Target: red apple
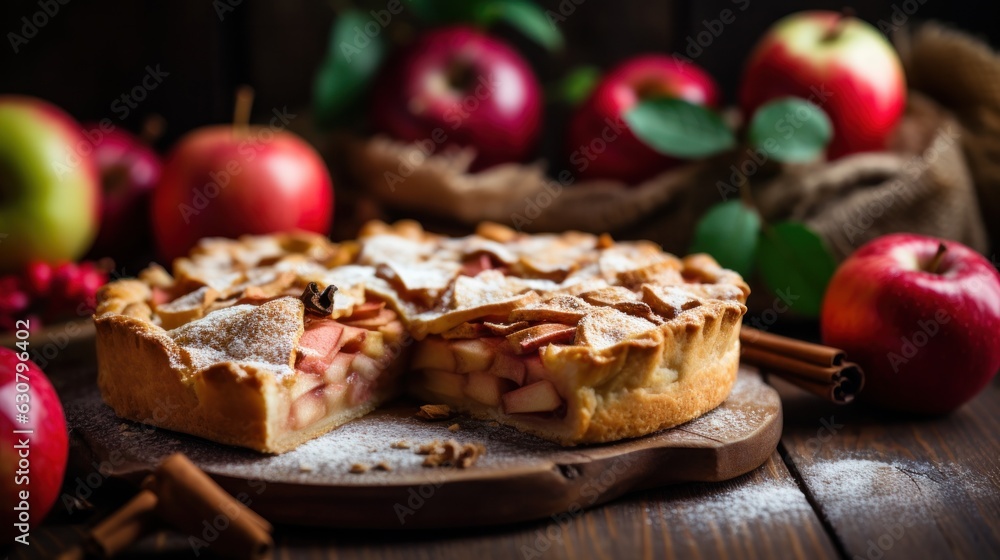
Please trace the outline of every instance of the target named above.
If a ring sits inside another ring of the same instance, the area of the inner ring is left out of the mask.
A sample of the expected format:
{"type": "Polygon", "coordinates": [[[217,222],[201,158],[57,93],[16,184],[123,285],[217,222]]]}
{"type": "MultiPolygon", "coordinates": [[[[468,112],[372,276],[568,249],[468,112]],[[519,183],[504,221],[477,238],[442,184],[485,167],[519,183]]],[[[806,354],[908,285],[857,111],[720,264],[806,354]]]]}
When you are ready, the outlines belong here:
{"type": "Polygon", "coordinates": [[[676,160],[655,151],[634,135],[623,121],[624,114],[644,99],[656,97],[680,98],[695,104],[714,107],[719,99],[718,89],[712,78],[696,65],[679,61],[667,55],[647,54],[631,58],[610,71],[598,84],[588,98],[576,111],[571,120],[568,137],[569,160],[580,179],[606,178],[617,179],[630,184],[638,183],[670,167],[676,160]]]}
{"type": "Polygon", "coordinates": [[[265,127],[245,128],[219,125],[195,130],[181,139],[167,158],[160,183],[153,192],[151,209],[154,236],[161,255],[168,259],[183,255],[200,239],[207,236],[235,237],[244,234],[263,234],[298,229],[326,234],[330,226],[334,196],[331,178],[321,158],[313,148],[291,132],[265,127]]]}
{"type": "Polygon", "coordinates": [[[424,143],[428,152],[451,146],[475,147],[477,155],[473,169],[483,169],[499,163],[525,160],[532,153],[540,130],[542,107],[542,91],[528,64],[510,46],[471,27],[457,26],[434,30],[424,35],[387,65],[376,82],[371,108],[371,121],[377,130],[404,141],[424,143]]]}
{"type": "Polygon", "coordinates": [[[102,219],[97,239],[92,250],[92,254],[117,256],[130,253],[146,245],[148,238],[149,197],[160,179],[162,163],[159,156],[138,137],[106,122],[87,124],[88,137],[93,146],[92,157],[100,173],[103,192],[102,199],[102,219]]]}
{"type": "Polygon", "coordinates": [[[0,516],[3,520],[0,535],[5,544],[10,544],[14,538],[38,527],[58,497],[66,467],[68,451],[68,433],[59,399],[51,384],[42,371],[30,360],[20,360],[20,354],[6,348],[0,348],[0,446],[4,447],[0,459],[0,492],[3,496],[4,507],[0,516]],[[21,413],[27,416],[28,423],[19,422],[21,413]],[[15,430],[33,432],[29,433],[14,433],[15,430]]]}
{"type": "Polygon", "coordinates": [[[825,344],[843,349],[866,371],[866,385],[859,398],[886,408],[913,412],[942,413],[953,410],[972,398],[987,384],[1000,367],[1000,274],[984,257],[959,243],[910,234],[892,234],[875,239],[859,249],[838,268],[827,289],[821,315],[822,338],[825,344]],[[935,259],[940,243],[946,249],[935,259]]]}
{"type": "Polygon", "coordinates": [[[96,233],[100,217],[100,187],[96,169],[90,156],[90,145],[81,133],[81,126],[59,108],[38,99],[18,96],[0,96],[0,220],[0,270],[17,271],[33,260],[52,262],[77,259],[88,249],[96,233]]]}
{"type": "Polygon", "coordinates": [[[750,118],[759,106],[773,99],[793,96],[811,100],[828,114],[833,125],[834,135],[826,153],[831,160],[852,153],[883,150],[901,115],[906,102],[906,84],[900,60],[890,44],[878,30],[866,22],[831,11],[808,11],[791,15],[777,22],[768,32],[753,51],[744,73],[740,94],[740,102],[746,118],[750,118]]]}

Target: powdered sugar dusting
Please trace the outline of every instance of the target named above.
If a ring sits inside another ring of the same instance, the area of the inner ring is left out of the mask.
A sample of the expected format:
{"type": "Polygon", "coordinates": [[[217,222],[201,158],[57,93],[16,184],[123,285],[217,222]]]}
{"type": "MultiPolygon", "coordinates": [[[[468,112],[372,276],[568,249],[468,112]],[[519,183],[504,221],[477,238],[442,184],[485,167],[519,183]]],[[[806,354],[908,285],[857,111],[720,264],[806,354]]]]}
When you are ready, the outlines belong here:
{"type": "Polygon", "coordinates": [[[838,460],[820,461],[800,467],[802,472],[823,508],[826,515],[835,518],[849,515],[863,508],[870,517],[894,521],[905,515],[909,520],[928,519],[935,513],[935,508],[945,507],[944,502],[948,497],[961,500],[960,495],[975,498],[998,494],[999,483],[985,478],[959,465],[912,460],[881,461],[869,458],[846,458],[838,460]]]}
{"type": "Polygon", "coordinates": [[[694,491],[663,504],[661,514],[667,523],[677,518],[696,519],[703,521],[695,529],[707,532],[721,525],[741,531],[749,521],[769,526],[800,525],[802,517],[812,515],[812,510],[804,495],[791,479],[759,479],[751,478],[721,485],[694,487],[694,491]]]}
{"type": "Polygon", "coordinates": [[[248,305],[237,305],[212,312],[200,320],[188,323],[166,333],[189,355],[193,369],[200,369],[222,362],[247,363],[261,366],[265,369],[284,375],[292,373],[291,363],[297,340],[302,328],[303,304],[295,298],[286,297],[277,299],[258,306],[248,305]]]}
{"type": "MultiPolygon", "coordinates": [[[[72,429],[85,438],[92,449],[119,452],[127,464],[154,465],[170,453],[183,452],[208,472],[240,478],[278,482],[348,485],[392,484],[414,479],[441,479],[441,474],[421,466],[422,457],[414,453],[415,447],[434,440],[454,438],[461,443],[483,443],[488,453],[460,476],[478,476],[491,471],[551,467],[551,463],[573,463],[580,459],[581,448],[566,448],[494,423],[463,418],[456,420],[461,428],[455,433],[447,428],[456,421],[428,422],[412,417],[418,407],[404,403],[391,405],[342,426],[283,455],[269,456],[247,450],[215,444],[198,438],[120,420],[101,400],[95,387],[67,405],[66,414],[72,429]],[[389,472],[372,470],[359,474],[349,473],[352,464],[361,463],[373,466],[384,461],[393,469],[389,472]],[[393,444],[404,440],[412,444],[410,449],[393,448],[393,444]]],[[[679,429],[668,430],[646,437],[658,439],[665,446],[705,445],[706,425],[727,425],[733,418],[726,404],[679,429]]],[[[746,429],[744,436],[761,428],[753,423],[757,417],[749,414],[728,425],[729,437],[739,437],[738,429],[746,429]]],[[[738,384],[731,398],[732,402],[742,402],[740,391],[754,391],[764,385],[754,374],[745,374],[747,382],[738,384]]],[[[630,446],[631,441],[596,447],[613,453],[615,446],[630,446]]],[[[772,391],[769,399],[778,400],[772,391]]]]}

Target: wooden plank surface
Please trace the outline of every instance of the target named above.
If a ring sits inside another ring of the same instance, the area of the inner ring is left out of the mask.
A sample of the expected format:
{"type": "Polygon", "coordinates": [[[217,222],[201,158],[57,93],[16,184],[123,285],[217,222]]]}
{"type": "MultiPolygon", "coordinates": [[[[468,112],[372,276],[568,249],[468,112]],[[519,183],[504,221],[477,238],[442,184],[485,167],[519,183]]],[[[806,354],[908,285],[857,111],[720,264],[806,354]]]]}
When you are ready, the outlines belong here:
{"type": "MultiPolygon", "coordinates": [[[[608,505],[543,521],[491,528],[421,531],[342,531],[281,527],[276,531],[276,558],[396,559],[405,558],[477,559],[512,558],[580,559],[659,558],[766,558],[771,557],[836,558],[836,552],[822,525],[776,452],[763,467],[736,479],[720,483],[687,484],[631,494],[608,505]]],[[[193,554],[186,540],[175,535],[152,535],[128,551],[122,558],[187,557],[193,554]]],[[[44,546],[44,558],[77,540],[83,531],[79,526],[49,524],[40,531],[38,545],[44,546]]]]}
{"type": "Polygon", "coordinates": [[[808,397],[786,383],[772,379],[772,384],[781,392],[786,413],[782,448],[784,457],[795,475],[800,478],[819,514],[825,518],[836,542],[845,556],[884,560],[919,558],[1000,558],[1000,379],[994,381],[976,399],[949,416],[925,418],[868,410],[863,407],[835,407],[808,397]]]}
{"type": "MultiPolygon", "coordinates": [[[[758,470],[728,482],[690,484],[633,493],[581,514],[539,522],[459,531],[341,531],[279,527],[276,533],[277,558],[479,558],[571,558],[600,559],[680,557],[685,558],[869,558],[879,560],[901,558],[1000,557],[1000,458],[1000,382],[994,382],[984,393],[954,415],[933,419],[900,418],[859,409],[830,406],[775,381],[785,403],[785,434],[780,451],[758,470]],[[904,514],[915,511],[912,525],[904,514]],[[880,539],[887,549],[875,551],[880,539]]],[[[49,558],[79,540],[88,523],[101,515],[86,511],[69,514],[61,512],[33,532],[34,543],[30,551],[12,550],[12,558],[49,558]]],[[[194,556],[184,538],[161,532],[136,545],[123,558],[194,556]]],[[[96,487],[92,500],[105,502],[114,494],[111,487],[96,487]]],[[[65,377],[55,377],[57,386],[66,387],[65,377]]]]}

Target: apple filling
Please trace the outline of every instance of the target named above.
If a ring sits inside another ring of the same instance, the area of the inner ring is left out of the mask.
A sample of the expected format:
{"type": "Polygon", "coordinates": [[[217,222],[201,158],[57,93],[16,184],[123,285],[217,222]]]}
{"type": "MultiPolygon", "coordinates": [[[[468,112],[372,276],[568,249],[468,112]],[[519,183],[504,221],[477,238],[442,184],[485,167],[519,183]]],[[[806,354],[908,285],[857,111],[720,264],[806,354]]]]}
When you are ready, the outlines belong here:
{"type": "Polygon", "coordinates": [[[539,357],[539,348],[550,343],[571,343],[576,329],[554,324],[543,324],[525,328],[505,336],[496,336],[472,339],[447,339],[435,336],[427,338],[418,345],[411,367],[420,372],[413,381],[422,393],[429,393],[461,408],[488,408],[505,415],[532,415],[550,417],[561,417],[566,413],[565,400],[539,357]]]}
{"type": "Polygon", "coordinates": [[[397,354],[390,350],[401,338],[403,327],[395,312],[385,307],[385,303],[370,301],[355,308],[351,316],[337,320],[307,316],[296,358],[294,384],[291,389],[291,399],[287,429],[299,430],[340,411],[355,409],[371,401],[373,396],[390,390],[396,368],[389,368],[397,354]]]}

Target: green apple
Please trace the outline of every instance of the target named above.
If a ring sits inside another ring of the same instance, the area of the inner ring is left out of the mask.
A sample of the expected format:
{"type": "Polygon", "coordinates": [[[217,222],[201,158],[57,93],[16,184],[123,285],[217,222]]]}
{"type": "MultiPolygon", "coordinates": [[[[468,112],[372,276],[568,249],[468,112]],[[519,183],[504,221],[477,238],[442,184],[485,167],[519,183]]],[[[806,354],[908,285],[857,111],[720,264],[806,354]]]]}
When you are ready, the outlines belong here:
{"type": "Polygon", "coordinates": [[[80,125],[64,112],[51,104],[34,98],[18,96],[0,96],[0,270],[18,270],[31,260],[56,261],[76,260],[86,252],[96,235],[100,212],[100,185],[99,176],[90,154],[92,148],[82,133],[80,125]]]}

